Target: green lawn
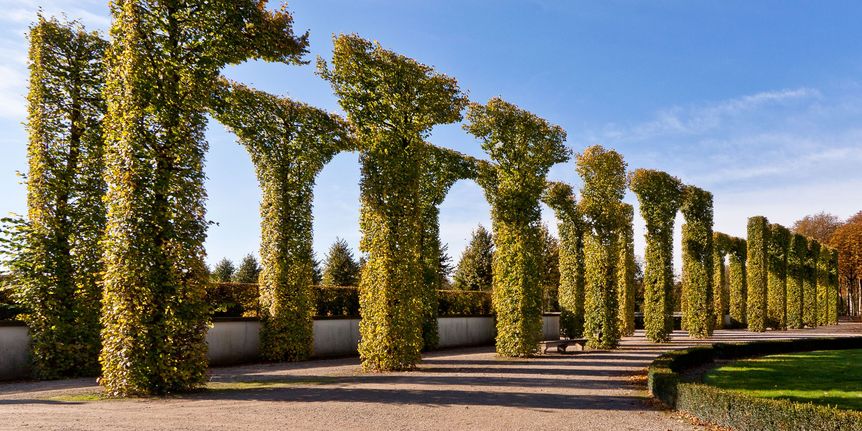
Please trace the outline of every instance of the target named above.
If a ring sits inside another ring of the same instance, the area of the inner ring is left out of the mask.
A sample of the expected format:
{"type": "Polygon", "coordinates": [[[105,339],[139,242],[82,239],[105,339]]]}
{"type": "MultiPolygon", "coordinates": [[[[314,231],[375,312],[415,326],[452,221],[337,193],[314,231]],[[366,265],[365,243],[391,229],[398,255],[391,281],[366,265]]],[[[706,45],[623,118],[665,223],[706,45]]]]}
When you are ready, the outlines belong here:
{"type": "Polygon", "coordinates": [[[850,350],[820,351],[774,355],[737,361],[710,371],[704,377],[705,383],[725,389],[763,398],[777,398],[835,406],[846,409],[862,410],[862,349],[850,350]]]}

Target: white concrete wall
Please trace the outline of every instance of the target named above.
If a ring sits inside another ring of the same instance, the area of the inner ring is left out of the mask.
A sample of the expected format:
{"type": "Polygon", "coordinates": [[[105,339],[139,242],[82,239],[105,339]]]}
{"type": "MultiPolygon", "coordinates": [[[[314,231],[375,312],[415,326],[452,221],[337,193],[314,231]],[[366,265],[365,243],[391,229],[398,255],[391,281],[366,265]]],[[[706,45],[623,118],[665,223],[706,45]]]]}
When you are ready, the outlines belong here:
{"type": "Polygon", "coordinates": [[[211,365],[225,365],[256,361],[259,355],[259,334],[261,323],[256,320],[242,320],[238,321],[222,321],[214,323],[207,333],[206,339],[208,346],[208,358],[211,365]]]}
{"type": "Polygon", "coordinates": [[[439,340],[438,347],[443,348],[463,346],[471,346],[493,344],[495,337],[495,322],[493,317],[440,317],[438,320],[438,328],[439,340]]]}
{"type": "Polygon", "coordinates": [[[29,347],[30,339],[27,326],[17,325],[15,326],[0,326],[0,380],[15,380],[29,378],[31,369],[30,364],[29,347]]]}
{"type": "MultiPolygon", "coordinates": [[[[209,364],[216,366],[252,362],[259,360],[260,341],[259,334],[261,325],[258,320],[217,320],[207,334],[209,364]]],[[[356,355],[359,338],[359,319],[320,319],[314,321],[314,334],[313,355],[318,357],[356,355]]],[[[493,344],[496,331],[494,317],[440,317],[438,321],[440,338],[439,347],[444,348],[493,344]]],[[[0,326],[0,380],[19,379],[29,378],[30,369],[28,329],[24,326],[0,326]]],[[[559,338],[559,315],[544,315],[543,320],[543,338],[547,340],[559,338]]]]}
{"type": "Polygon", "coordinates": [[[350,355],[356,354],[360,336],[359,333],[359,319],[323,319],[314,321],[313,332],[314,336],[313,355],[318,357],[350,355]]]}

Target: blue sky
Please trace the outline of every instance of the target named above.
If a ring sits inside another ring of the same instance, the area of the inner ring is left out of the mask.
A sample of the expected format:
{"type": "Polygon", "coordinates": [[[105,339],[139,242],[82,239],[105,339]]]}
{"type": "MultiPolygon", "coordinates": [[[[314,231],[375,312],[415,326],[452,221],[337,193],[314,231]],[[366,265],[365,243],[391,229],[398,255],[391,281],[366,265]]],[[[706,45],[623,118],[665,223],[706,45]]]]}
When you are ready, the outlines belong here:
{"type": "MultiPolygon", "coordinates": [[[[744,237],[747,216],[760,215],[786,225],[807,214],[825,210],[845,218],[862,208],[862,3],[849,1],[529,1],[296,0],[290,3],[297,31],[311,31],[311,61],[315,56],[330,57],[332,34],[356,33],[454,76],[475,102],[499,96],[566,128],[569,146],[576,152],[593,143],[620,150],[631,169],[643,167],[664,170],[715,194],[715,230],[744,237]]],[[[0,1],[0,149],[0,214],[25,212],[25,193],[14,172],[26,169],[24,121],[26,85],[26,29],[40,6],[48,15],[63,12],[93,29],[106,30],[109,22],[106,0],[0,1]]],[[[206,245],[210,264],[225,256],[236,260],[259,247],[258,189],[249,157],[222,126],[212,121],[208,133],[208,218],[218,224],[211,227],[206,245]]],[[[358,167],[356,154],[341,154],[322,171],[315,189],[315,248],[321,257],[337,235],[358,246],[358,167]]],[[[336,111],[341,111],[327,84],[313,74],[313,67],[252,62],[226,68],[226,76],[262,89],[336,111]]],[[[487,205],[480,187],[464,180],[455,185],[441,208],[441,237],[455,257],[459,255],[477,223],[490,224],[487,205]]],[[[431,142],[482,158],[480,145],[456,125],[435,127],[431,142]]],[[[554,166],[549,177],[581,186],[572,162],[554,166]]],[[[636,216],[636,253],[643,254],[643,222],[636,216]]],[[[555,231],[553,214],[545,207],[542,215],[555,231]]],[[[631,192],[625,200],[637,204],[631,192]]]]}

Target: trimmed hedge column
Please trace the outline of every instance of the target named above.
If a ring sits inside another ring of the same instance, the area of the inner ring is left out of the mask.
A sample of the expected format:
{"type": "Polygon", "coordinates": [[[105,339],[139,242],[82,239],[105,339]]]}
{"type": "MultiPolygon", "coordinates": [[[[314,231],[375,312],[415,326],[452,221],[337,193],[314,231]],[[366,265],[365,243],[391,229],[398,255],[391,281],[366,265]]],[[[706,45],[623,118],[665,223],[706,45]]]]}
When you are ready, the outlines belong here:
{"type": "Polygon", "coordinates": [[[584,305],[585,301],[584,284],[585,271],[583,233],[583,221],[579,213],[572,188],[567,184],[556,182],[549,182],[543,200],[548,206],[554,210],[558,221],[558,231],[560,244],[559,251],[559,260],[560,282],[558,297],[560,309],[560,326],[567,337],[574,338],[583,337],[584,319],[584,305]]]}
{"type": "Polygon", "coordinates": [[[454,78],[435,72],[432,68],[383,48],[377,44],[354,35],[341,35],[334,38],[333,66],[331,71],[323,60],[318,61],[318,73],[330,83],[355,130],[362,168],[360,226],[363,236],[359,248],[369,255],[360,280],[361,323],[359,351],[363,368],[370,370],[399,370],[412,368],[421,360],[424,293],[422,254],[423,223],[421,187],[423,171],[430,150],[424,140],[434,125],[458,122],[467,100],[454,78]]]}
{"type": "Polygon", "coordinates": [[[768,257],[767,304],[767,326],[777,330],[784,330],[787,326],[787,270],[790,233],[788,229],[778,224],[769,224],[768,257]]]}
{"type": "Polygon", "coordinates": [[[224,82],[212,103],[211,112],[218,121],[230,128],[251,156],[262,192],[260,208],[262,237],[260,253],[263,266],[259,280],[262,328],[260,335],[262,357],[271,361],[294,361],[307,359],[312,353],[313,337],[314,294],[312,290],[313,261],[312,238],[312,210],[314,181],[320,171],[338,152],[351,150],[353,145],[347,124],[339,117],[307,105],[248,88],[242,85],[224,82]]]}
{"type": "Polygon", "coordinates": [[[454,150],[434,147],[429,145],[427,159],[424,165],[420,181],[419,191],[422,210],[422,237],[421,241],[423,274],[423,321],[422,326],[423,348],[426,350],[436,348],[439,340],[438,329],[438,307],[437,292],[443,285],[440,269],[441,244],[439,234],[439,206],[443,201],[452,185],[460,179],[475,179],[477,174],[475,160],[454,150]]]}
{"type": "Polygon", "coordinates": [[[645,331],[648,339],[654,342],[668,342],[673,328],[673,301],[672,296],[673,282],[673,231],[676,214],[680,207],[682,198],[682,182],[666,173],[654,170],[638,169],[630,176],[630,188],[637,195],[640,205],[640,212],[646,223],[646,267],[644,273],[644,303],[643,307],[645,331]]]}
{"type": "Polygon", "coordinates": [[[739,238],[733,238],[733,242],[728,261],[728,280],[730,300],[729,305],[731,323],[733,327],[744,327],[747,322],[747,273],[746,269],[747,253],[746,240],[739,238]]]}
{"type": "Polygon", "coordinates": [[[27,150],[29,169],[27,176],[27,223],[18,226],[16,234],[21,240],[8,262],[16,297],[30,309],[24,316],[30,332],[34,375],[46,379],[98,374],[99,366],[101,289],[99,285],[102,269],[100,240],[105,226],[104,183],[102,176],[104,147],[101,124],[105,111],[103,93],[105,75],[102,61],[107,43],[95,33],[89,33],[76,21],[65,23],[38,15],[36,23],[30,28],[28,116],[26,127],[29,135],[27,150]]]}
{"type": "Polygon", "coordinates": [[[713,198],[711,193],[693,186],[685,186],[681,209],[686,221],[682,229],[682,246],[683,268],[682,275],[684,302],[686,306],[683,312],[684,326],[690,337],[705,338],[712,335],[714,327],[713,304],[713,198]]]}
{"type": "Polygon", "coordinates": [[[817,265],[819,257],[820,245],[817,241],[809,238],[808,241],[808,247],[805,262],[805,268],[803,283],[803,322],[806,327],[813,328],[817,326],[818,317],[817,272],[817,265]]]}
{"type": "Polygon", "coordinates": [[[768,258],[767,248],[769,240],[769,231],[768,220],[760,215],[748,219],[747,254],[747,321],[749,331],[760,332],[765,331],[767,323],[767,300],[768,258]]]}
{"type": "Polygon", "coordinates": [[[803,318],[803,286],[805,275],[805,261],[807,256],[808,242],[806,238],[800,234],[792,234],[790,240],[787,257],[787,290],[786,301],[787,328],[792,329],[799,329],[804,327],[803,318]]]}
{"type": "Polygon", "coordinates": [[[829,285],[831,289],[830,298],[830,302],[829,325],[838,325],[839,312],[838,310],[839,304],[839,291],[838,276],[839,254],[838,250],[835,248],[830,248],[829,275],[829,285]]]}
{"type": "Polygon", "coordinates": [[[222,66],[254,58],[297,64],[306,51],[307,37],[293,36],[291,15],[285,11],[270,12],[261,1],[166,2],[131,0],[112,2],[111,45],[107,55],[105,142],[107,225],[104,243],[105,280],[102,314],[102,384],[107,395],[142,395],[191,389],[204,383],[207,375],[206,340],[208,308],[204,300],[208,274],[203,260],[206,234],[204,172],[206,109],[222,66]]]}
{"type": "Polygon", "coordinates": [[[631,205],[623,203],[621,216],[620,255],[618,266],[618,307],[619,331],[622,336],[634,336],[635,328],[635,267],[633,219],[634,211],[631,205]]]}
{"type": "Polygon", "coordinates": [[[816,263],[816,280],[817,310],[817,325],[822,326],[829,325],[830,317],[831,290],[829,277],[831,258],[831,249],[827,246],[821,244],[816,263]]]}
{"type": "Polygon", "coordinates": [[[621,238],[624,227],[624,208],[621,200],[625,194],[626,176],[626,165],[621,155],[615,151],[606,149],[600,146],[590,146],[577,156],[576,168],[584,183],[581,193],[580,212],[584,215],[586,223],[584,243],[585,265],[585,336],[588,340],[588,346],[596,348],[612,348],[617,346],[620,337],[619,308],[618,302],[620,250],[624,245],[621,238]]]}
{"type": "Polygon", "coordinates": [[[541,261],[540,210],[539,203],[545,188],[545,176],[552,165],[568,160],[569,152],[563,144],[565,133],[563,129],[498,98],[493,98],[485,105],[472,103],[469,108],[465,130],[477,137],[493,162],[480,164],[479,181],[491,206],[495,247],[493,266],[493,298],[497,324],[496,351],[502,356],[528,356],[536,351],[541,335],[541,291],[539,270],[541,261]]]}
{"type": "Polygon", "coordinates": [[[720,329],[724,327],[724,315],[728,312],[729,292],[727,285],[728,274],[725,266],[726,256],[730,247],[731,239],[728,235],[718,232],[713,232],[713,239],[713,308],[714,320],[716,329],[720,329]]]}

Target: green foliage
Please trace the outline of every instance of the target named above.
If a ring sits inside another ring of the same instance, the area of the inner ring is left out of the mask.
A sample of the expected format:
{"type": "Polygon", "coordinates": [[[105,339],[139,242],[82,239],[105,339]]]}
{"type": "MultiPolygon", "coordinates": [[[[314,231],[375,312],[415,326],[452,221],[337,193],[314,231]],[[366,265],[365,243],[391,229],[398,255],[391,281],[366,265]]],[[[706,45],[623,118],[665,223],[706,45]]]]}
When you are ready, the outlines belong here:
{"type": "Polygon", "coordinates": [[[359,264],[354,258],[353,253],[344,239],[337,238],[330,248],[325,258],[323,266],[322,284],[332,286],[356,286],[359,278],[359,264]]]}
{"type": "Polygon", "coordinates": [[[831,290],[829,277],[831,256],[831,249],[825,245],[821,245],[816,262],[816,285],[817,307],[816,320],[818,326],[829,325],[830,303],[832,302],[831,295],[831,290]]]}
{"type": "Polygon", "coordinates": [[[473,315],[488,316],[493,314],[492,296],[490,291],[474,291],[452,290],[437,290],[438,306],[438,314],[443,317],[450,316],[469,316],[473,315]]]}
{"type": "Polygon", "coordinates": [[[316,310],[315,316],[323,316],[330,317],[335,316],[348,317],[358,317],[360,313],[359,290],[354,286],[334,286],[318,285],[313,288],[315,298],[316,310]]]}
{"type": "Polygon", "coordinates": [[[791,329],[798,329],[804,327],[803,316],[803,285],[806,272],[805,263],[807,258],[808,248],[808,240],[802,235],[797,233],[791,235],[788,249],[787,260],[787,278],[786,305],[787,327],[791,329]]]}
{"type": "Polygon", "coordinates": [[[747,322],[749,331],[761,332],[766,330],[767,322],[767,287],[768,261],[769,227],[767,219],[761,216],[749,217],[748,224],[747,247],[747,322]]]}
{"type": "Polygon", "coordinates": [[[447,275],[443,259],[444,255],[439,236],[439,207],[452,185],[458,180],[468,178],[474,179],[477,174],[475,163],[473,159],[458,152],[429,145],[427,157],[422,167],[419,189],[422,218],[421,259],[423,270],[423,319],[422,328],[423,344],[425,349],[435,348],[438,342],[437,317],[437,303],[436,292],[443,287],[447,275]]]}
{"type": "Polygon", "coordinates": [[[492,285],[492,267],[494,251],[493,235],[480,224],[471,234],[471,239],[461,256],[453,277],[453,289],[458,290],[483,291],[491,291],[492,285]]]}
{"type": "MultiPolygon", "coordinates": [[[[253,58],[299,64],[308,44],[307,35],[296,37],[292,31],[292,17],[284,10],[268,11],[265,1],[162,2],[139,0],[112,2],[111,46],[106,56],[105,178],[107,183],[107,225],[104,243],[104,293],[102,312],[101,382],[109,396],[157,394],[185,390],[199,386],[206,380],[206,353],[207,307],[205,302],[206,276],[203,245],[206,233],[204,175],[206,111],[221,67],[253,58]]],[[[279,241],[264,230],[264,240],[279,241]]],[[[269,310],[273,302],[269,296],[264,307],[269,310]]]]}
{"type": "Polygon", "coordinates": [[[238,268],[233,277],[233,282],[238,283],[258,283],[261,270],[261,268],[255,256],[251,254],[247,254],[242,260],[238,268]]]}
{"type": "MultiPolygon", "coordinates": [[[[262,313],[261,349],[263,357],[269,360],[303,360],[310,356],[313,342],[312,321],[314,298],[310,287],[313,283],[314,259],[312,248],[312,208],[314,180],[327,162],[339,152],[353,149],[353,144],[347,124],[339,117],[313,107],[222,80],[211,101],[211,111],[216,119],[232,131],[251,156],[262,192],[260,211],[262,236],[260,254],[264,265],[260,276],[262,313]]],[[[334,263],[324,283],[337,284],[334,263]]]]}
{"type": "Polygon", "coordinates": [[[13,320],[17,319],[19,315],[26,313],[26,309],[23,304],[20,304],[16,298],[15,287],[11,285],[7,284],[8,278],[0,275],[0,320],[13,320]]]}
{"type": "Polygon", "coordinates": [[[559,240],[550,233],[546,225],[542,224],[541,231],[542,253],[540,276],[540,285],[542,289],[542,310],[545,312],[554,312],[559,311],[558,293],[560,281],[559,262],[559,240]]]}
{"type": "Polygon", "coordinates": [[[714,327],[714,282],[713,230],[713,198],[711,193],[693,186],[685,186],[681,208],[686,222],[682,229],[682,255],[683,259],[682,284],[685,308],[683,310],[683,325],[690,337],[705,338],[712,335],[714,327]]]}
{"type": "Polygon", "coordinates": [[[361,275],[360,296],[362,311],[360,354],[364,368],[372,370],[412,369],[420,359],[420,351],[423,345],[422,326],[427,310],[423,273],[424,205],[421,190],[424,168],[430,157],[431,148],[424,141],[433,126],[459,121],[467,99],[453,78],[435,72],[432,68],[390,51],[355,35],[341,35],[334,38],[333,66],[331,71],[322,59],[318,59],[318,73],[330,83],[356,132],[362,172],[360,226],[363,236],[359,248],[369,256],[361,275]]]}
{"type": "Polygon", "coordinates": [[[618,307],[619,331],[622,336],[633,336],[635,331],[635,279],[636,265],[634,251],[634,238],[633,223],[634,211],[631,205],[623,204],[621,233],[619,253],[618,274],[618,307]]]}
{"type": "Polygon", "coordinates": [[[713,306],[714,324],[716,329],[721,329],[724,325],[724,316],[729,310],[729,300],[728,277],[725,258],[729,252],[733,241],[728,235],[718,232],[713,232],[713,306]]]}
{"type": "Polygon", "coordinates": [[[493,162],[481,164],[478,180],[490,204],[495,244],[493,268],[493,284],[494,306],[497,316],[497,332],[496,347],[497,353],[506,356],[526,356],[535,352],[541,337],[541,293],[539,272],[541,264],[540,210],[539,202],[545,187],[545,176],[552,165],[568,160],[569,152],[564,146],[565,134],[563,129],[498,98],[493,98],[486,105],[470,104],[465,129],[478,138],[493,162]]]}
{"type": "Polygon", "coordinates": [[[809,238],[807,252],[805,260],[803,284],[803,322],[805,326],[812,328],[818,326],[818,307],[822,305],[818,302],[817,279],[818,281],[817,264],[819,259],[820,243],[813,239],[809,238]]]}
{"type": "Polygon", "coordinates": [[[647,338],[654,342],[668,342],[673,328],[673,303],[672,299],[673,279],[672,257],[673,249],[673,230],[676,214],[682,204],[683,192],[683,185],[678,179],[666,173],[654,170],[638,169],[630,176],[630,188],[637,195],[640,205],[640,212],[646,223],[646,242],[644,280],[645,287],[644,302],[644,324],[647,338]]]}
{"type": "Polygon", "coordinates": [[[767,326],[773,329],[780,330],[787,329],[787,284],[788,251],[791,232],[786,228],[777,224],[769,224],[770,233],[767,245],[767,266],[767,326]]]}
{"type": "Polygon", "coordinates": [[[571,186],[565,183],[548,182],[543,200],[555,213],[558,222],[559,244],[559,264],[560,282],[558,292],[558,301],[560,309],[560,328],[565,335],[572,338],[582,337],[584,324],[584,304],[585,300],[584,285],[585,268],[584,255],[583,232],[584,227],[571,186]]]}
{"type": "Polygon", "coordinates": [[[104,146],[101,129],[106,107],[103,96],[105,73],[102,58],[108,44],[95,33],[87,33],[80,23],[45,19],[40,15],[30,29],[28,116],[27,120],[29,172],[26,176],[28,220],[6,220],[6,265],[11,273],[10,285],[14,286],[16,300],[29,309],[21,316],[29,327],[35,376],[47,379],[97,374],[100,343],[99,309],[102,293],[99,285],[102,271],[100,239],[105,226],[105,209],[102,198],[105,192],[105,184],[102,178],[104,146]]]}
{"type": "Polygon", "coordinates": [[[222,282],[214,282],[208,284],[206,290],[206,301],[209,306],[211,312],[214,317],[259,317],[260,313],[260,298],[258,285],[254,283],[222,282]]]}
{"type": "Polygon", "coordinates": [[[791,352],[802,352],[828,349],[862,349],[862,338],[854,337],[824,339],[820,338],[729,344],[718,343],[710,347],[697,347],[669,352],[661,356],[652,363],[648,371],[648,381],[651,394],[669,406],[719,426],[743,430],[758,430],[767,429],[786,430],[797,429],[834,431],[859,428],[862,423],[862,413],[837,409],[833,407],[799,403],[785,400],[762,399],[698,383],[687,383],[681,376],[688,370],[705,367],[716,360],[726,360],[761,355],[791,352]]]}
{"type": "Polygon", "coordinates": [[[731,326],[736,327],[741,327],[747,324],[747,250],[746,240],[739,238],[732,238],[733,242],[728,257],[729,310],[731,326]]]}
{"type": "Polygon", "coordinates": [[[598,146],[590,146],[577,156],[576,168],[584,183],[578,212],[583,215],[585,223],[584,246],[585,266],[585,313],[584,334],[591,348],[613,348],[618,344],[620,336],[619,308],[618,299],[620,254],[624,252],[623,233],[626,229],[626,209],[621,201],[625,193],[626,179],[626,165],[620,153],[598,146]]]}
{"type": "Polygon", "coordinates": [[[236,268],[232,261],[227,258],[223,258],[217,263],[213,269],[210,274],[211,280],[215,282],[231,282],[236,272],[236,268]]]}

